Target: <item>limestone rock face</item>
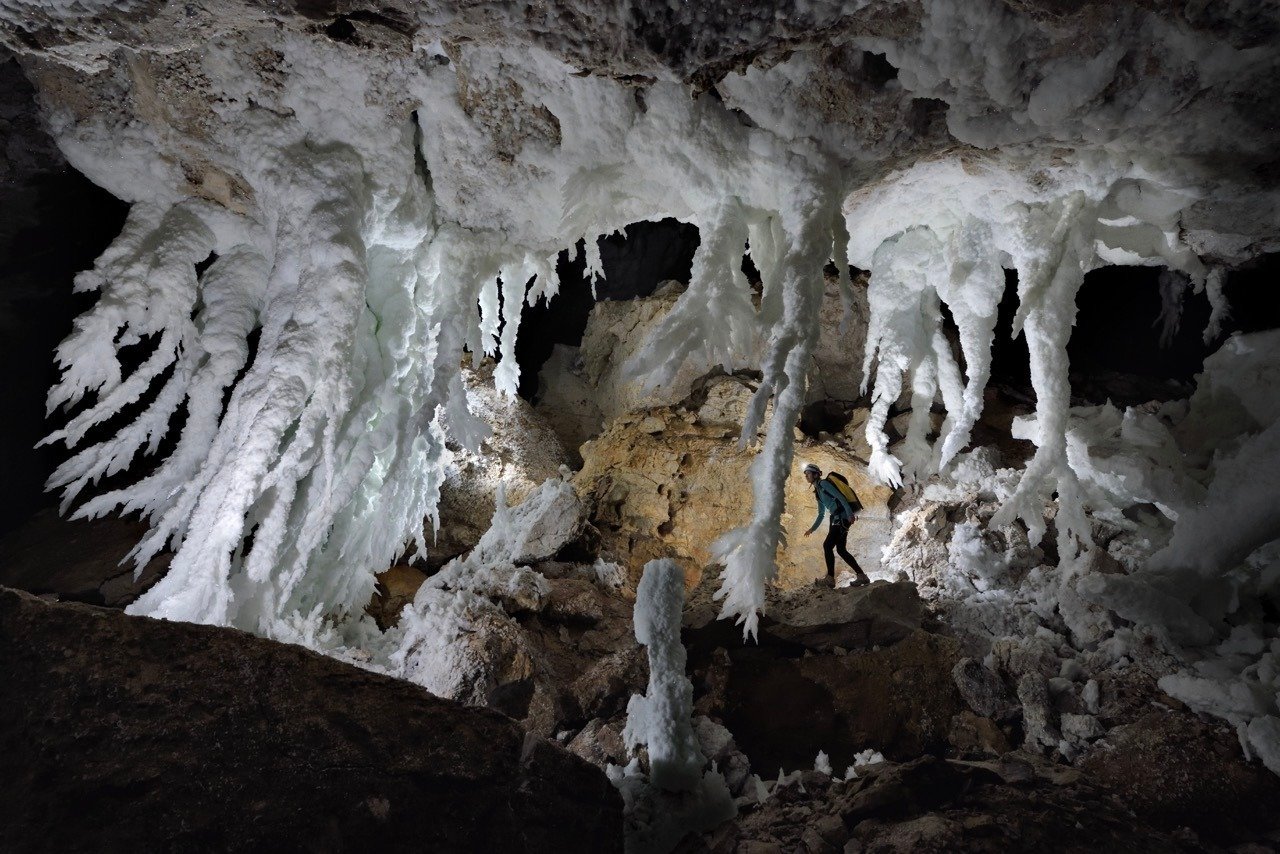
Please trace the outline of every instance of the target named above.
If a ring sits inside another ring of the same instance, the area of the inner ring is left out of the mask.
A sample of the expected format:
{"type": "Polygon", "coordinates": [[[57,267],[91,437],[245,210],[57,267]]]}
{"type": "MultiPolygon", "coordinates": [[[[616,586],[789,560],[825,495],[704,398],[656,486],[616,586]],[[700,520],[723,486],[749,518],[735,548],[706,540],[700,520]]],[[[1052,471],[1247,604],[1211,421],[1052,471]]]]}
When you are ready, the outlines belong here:
{"type": "MultiPolygon", "coordinates": [[[[685,401],[710,366],[688,361],[669,385],[646,390],[640,381],[626,379],[625,368],[633,357],[645,346],[685,289],[683,283],[667,280],[652,296],[629,300],[604,300],[591,311],[580,348],[557,347],[542,373],[541,387],[545,390],[536,406],[568,448],[575,449],[622,414],[685,401]]],[[[869,315],[865,276],[855,281],[847,307],[834,277],[827,279],[820,317],[821,329],[813,360],[807,395],[810,401],[828,400],[851,402],[860,397],[861,364],[869,315]]],[[[720,418],[727,425],[740,424],[740,411],[720,418]]]]}
{"type": "Polygon", "coordinates": [[[596,390],[586,375],[581,348],[557,344],[542,368],[539,377],[539,396],[533,408],[557,436],[574,466],[581,464],[580,446],[600,433],[604,424],[604,417],[597,402],[596,390]]]}
{"type": "Polygon", "coordinates": [[[95,520],[73,520],[62,518],[52,509],[37,514],[20,528],[7,534],[0,542],[0,584],[41,595],[51,594],[61,599],[111,607],[123,607],[132,602],[158,580],[166,570],[171,556],[167,552],[158,555],[146,564],[135,580],[133,562],[122,562],[148,527],[135,519],[110,516],[95,520]]]}
{"type": "Polygon", "coordinates": [[[863,379],[861,366],[870,314],[867,298],[867,277],[863,275],[855,279],[847,310],[835,279],[827,277],[820,316],[821,330],[814,354],[807,395],[810,401],[825,399],[852,402],[861,397],[860,386],[863,379]]]}
{"type": "Polygon", "coordinates": [[[685,289],[684,285],[675,281],[666,281],[649,297],[630,300],[608,300],[597,303],[588,320],[581,347],[584,377],[595,393],[595,402],[607,424],[623,413],[660,405],[673,404],[687,397],[695,379],[706,371],[706,366],[687,361],[669,385],[649,391],[644,390],[642,382],[625,380],[625,369],[630,361],[648,342],[659,323],[666,317],[685,289]]]}
{"type": "MultiPolygon", "coordinates": [[[[472,411],[489,425],[492,431],[479,455],[457,450],[457,465],[442,487],[439,510],[440,528],[429,550],[429,562],[437,565],[473,547],[488,528],[495,508],[495,497],[500,484],[505,486],[507,503],[516,505],[547,479],[556,476],[569,459],[558,437],[525,400],[504,397],[493,387],[492,366],[487,365],[478,370],[464,370],[472,411]]],[[[432,532],[428,530],[427,543],[432,543],[432,532]]]]}
{"type": "MultiPolygon", "coordinates": [[[[752,500],[749,472],[755,449],[741,450],[736,444],[741,413],[754,389],[750,379],[736,376],[710,377],[686,406],[657,408],[618,417],[601,436],[583,446],[584,465],[573,481],[581,494],[594,500],[593,523],[601,530],[606,550],[637,574],[645,561],[660,556],[674,557],[693,575],[713,563],[712,542],[722,534],[749,521],[752,500]]],[[[888,499],[892,492],[869,481],[863,462],[837,444],[804,443],[798,450],[795,474],[788,480],[783,525],[787,543],[779,549],[780,584],[794,586],[825,574],[821,545],[825,530],[803,537],[817,513],[816,498],[800,472],[801,461],[813,461],[825,471],[838,470],[848,477],[865,508],[849,537],[849,549],[867,571],[875,573],[879,547],[888,538],[888,499]]]]}
{"type": "Polygon", "coordinates": [[[0,847],[9,852],[83,849],[88,828],[96,850],[409,850],[621,851],[621,800],[601,772],[493,712],[438,699],[410,684],[363,671],[310,652],[226,629],[133,617],[80,605],[48,604],[16,591],[0,590],[0,675],[8,691],[0,710],[0,795],[6,805],[0,847]]]}

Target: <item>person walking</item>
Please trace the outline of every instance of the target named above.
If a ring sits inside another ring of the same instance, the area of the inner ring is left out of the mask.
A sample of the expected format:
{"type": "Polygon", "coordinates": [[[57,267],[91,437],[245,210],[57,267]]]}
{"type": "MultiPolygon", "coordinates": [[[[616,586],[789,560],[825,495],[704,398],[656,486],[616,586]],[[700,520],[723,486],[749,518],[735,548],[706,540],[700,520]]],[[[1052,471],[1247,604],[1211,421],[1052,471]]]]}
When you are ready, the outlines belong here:
{"type": "Polygon", "coordinates": [[[831,516],[827,535],[823,542],[828,584],[835,587],[835,556],[836,552],[851,567],[857,577],[854,584],[858,586],[870,583],[870,579],[847,549],[847,538],[850,526],[855,516],[855,510],[834,480],[835,473],[823,479],[821,468],[810,462],[802,469],[808,484],[813,485],[818,506],[818,514],[812,526],[803,534],[806,538],[820,527],[825,515],[829,512],[831,516]]]}

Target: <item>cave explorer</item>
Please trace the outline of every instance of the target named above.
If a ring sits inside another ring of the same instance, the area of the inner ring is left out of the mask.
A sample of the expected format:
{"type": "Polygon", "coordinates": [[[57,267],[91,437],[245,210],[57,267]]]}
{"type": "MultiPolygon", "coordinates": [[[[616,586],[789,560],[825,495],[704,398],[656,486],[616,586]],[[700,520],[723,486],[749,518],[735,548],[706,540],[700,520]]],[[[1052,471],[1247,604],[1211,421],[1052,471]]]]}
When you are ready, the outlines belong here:
{"type": "Polygon", "coordinates": [[[856,511],[833,478],[837,477],[847,485],[847,480],[833,471],[827,478],[822,478],[821,468],[810,462],[802,469],[807,482],[814,487],[815,497],[818,503],[818,515],[810,529],[803,535],[807,537],[819,528],[826,512],[830,511],[831,517],[827,535],[823,542],[823,548],[827,571],[826,580],[833,588],[835,584],[834,559],[837,552],[856,574],[855,586],[871,583],[869,578],[846,548],[847,536],[856,511]]]}

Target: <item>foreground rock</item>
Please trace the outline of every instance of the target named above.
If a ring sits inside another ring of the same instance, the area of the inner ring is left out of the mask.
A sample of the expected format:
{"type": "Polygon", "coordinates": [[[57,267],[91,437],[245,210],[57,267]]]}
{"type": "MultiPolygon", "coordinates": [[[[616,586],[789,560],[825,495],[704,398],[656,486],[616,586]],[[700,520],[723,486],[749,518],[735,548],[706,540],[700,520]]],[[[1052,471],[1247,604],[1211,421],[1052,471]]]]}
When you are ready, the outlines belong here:
{"type": "Polygon", "coordinates": [[[82,850],[260,850],[621,851],[621,803],[602,773],[490,711],[466,708],[430,696],[412,685],[361,671],[309,652],[224,629],[147,620],[82,606],[45,603],[14,590],[0,590],[0,678],[8,690],[0,714],[0,795],[7,817],[0,827],[0,848],[9,851],[82,850]]]}
{"type": "Polygon", "coordinates": [[[1205,721],[1185,712],[1152,710],[1134,722],[1114,728],[1076,764],[1092,778],[1116,793],[1140,818],[1158,826],[1188,826],[1223,844],[1238,842],[1280,829],[1280,780],[1257,763],[1243,761],[1235,731],[1217,721],[1205,721]]]}
{"type": "Polygon", "coordinates": [[[952,639],[921,629],[921,604],[912,585],[877,582],[868,587],[802,591],[783,598],[761,624],[759,645],[742,645],[740,629],[720,620],[686,632],[698,712],[722,720],[761,777],[773,778],[780,769],[811,768],[817,750],[826,751],[834,767],[845,768],[862,750],[877,750],[894,760],[947,749],[953,718],[966,709],[950,673],[958,660],[958,644],[952,639]]]}

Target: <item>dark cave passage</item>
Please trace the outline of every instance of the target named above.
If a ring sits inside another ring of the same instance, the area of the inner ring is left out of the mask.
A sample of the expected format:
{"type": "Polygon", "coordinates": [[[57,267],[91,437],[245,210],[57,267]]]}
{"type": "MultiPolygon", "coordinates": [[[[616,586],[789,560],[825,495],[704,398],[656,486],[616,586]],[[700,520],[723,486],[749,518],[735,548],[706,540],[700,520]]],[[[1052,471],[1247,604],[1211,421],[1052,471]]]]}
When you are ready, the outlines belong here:
{"type": "Polygon", "coordinates": [[[4,196],[22,198],[24,208],[16,211],[6,203],[3,233],[9,238],[0,250],[0,330],[0,362],[7,367],[0,374],[0,450],[0,482],[7,486],[0,495],[0,531],[16,527],[36,510],[56,504],[56,497],[44,491],[45,479],[68,454],[61,446],[34,447],[59,422],[58,416],[45,420],[45,397],[60,375],[53,358],[56,346],[72,330],[72,320],[95,302],[96,293],[72,293],[72,281],[77,272],[88,269],[122,229],[129,207],[68,166],[60,171],[39,175],[27,186],[6,188],[4,196]]]}
{"type": "Polygon", "coordinates": [[[624,300],[651,296],[662,281],[673,280],[688,283],[694,255],[699,244],[699,234],[696,226],[668,218],[656,222],[644,221],[628,225],[622,235],[615,233],[597,238],[604,275],[594,286],[584,278],[586,264],[580,240],[571,256],[568,251],[561,252],[557,260],[559,291],[553,299],[525,307],[516,348],[516,356],[521,369],[519,395],[530,402],[537,396],[540,370],[557,344],[576,346],[581,343],[589,314],[597,300],[624,300]]]}
{"type": "MultiPolygon", "coordinates": [[[[1182,296],[1180,318],[1175,333],[1162,342],[1160,278],[1167,271],[1154,267],[1108,266],[1089,272],[1077,296],[1077,318],[1067,347],[1073,402],[1077,405],[1097,405],[1109,400],[1118,406],[1134,405],[1151,400],[1171,400],[1189,396],[1206,357],[1218,349],[1227,336],[1280,327],[1280,290],[1273,286],[1280,273],[1280,255],[1263,256],[1255,266],[1228,272],[1223,289],[1231,310],[1218,336],[1207,342],[1202,339],[1210,317],[1209,298],[1187,286],[1182,296]]],[[[1000,393],[1019,402],[1034,402],[1025,336],[1009,337],[1017,307],[1017,272],[1006,269],[1006,286],[992,346],[992,376],[989,384],[1000,393]]]]}

